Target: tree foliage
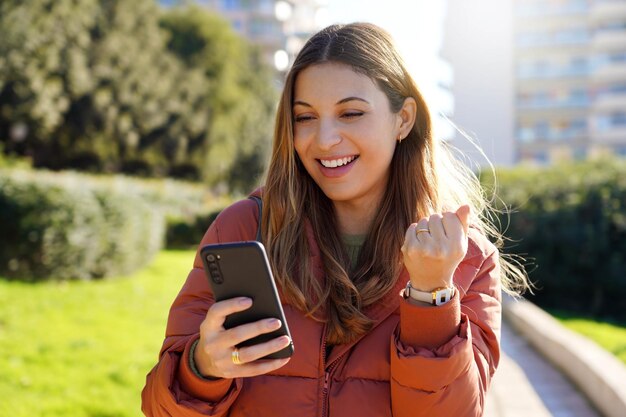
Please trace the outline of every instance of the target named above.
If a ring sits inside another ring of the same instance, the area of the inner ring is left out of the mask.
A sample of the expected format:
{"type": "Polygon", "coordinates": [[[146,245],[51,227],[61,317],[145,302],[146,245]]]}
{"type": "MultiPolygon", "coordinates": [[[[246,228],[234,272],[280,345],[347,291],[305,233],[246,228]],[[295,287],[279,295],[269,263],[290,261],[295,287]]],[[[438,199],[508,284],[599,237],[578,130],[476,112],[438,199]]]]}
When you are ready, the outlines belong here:
{"type": "MultiPolygon", "coordinates": [[[[510,216],[502,216],[500,220],[507,237],[511,239],[509,252],[514,252],[527,258],[535,267],[531,269],[530,278],[537,283],[537,292],[531,299],[544,307],[557,308],[597,316],[609,316],[622,319],[626,318],[625,310],[613,300],[624,298],[626,292],[626,161],[617,159],[602,159],[566,164],[541,169],[520,167],[498,172],[498,195],[506,205],[512,209],[510,216]]],[[[493,177],[486,171],[482,176],[485,185],[493,184],[493,177]]]]}
{"type": "Polygon", "coordinates": [[[241,188],[254,177],[262,172],[271,135],[276,91],[272,83],[272,76],[268,68],[262,64],[259,51],[246,43],[231,30],[227,22],[214,15],[203,12],[197,5],[173,9],[162,17],[161,24],[171,35],[167,48],[191,68],[202,71],[208,80],[213,80],[208,87],[207,102],[212,111],[210,126],[212,148],[205,162],[205,171],[209,173],[209,179],[216,180],[215,176],[227,172],[229,183],[237,188],[241,188]]]}
{"type": "Polygon", "coordinates": [[[204,10],[190,6],[162,12],[152,0],[123,1],[119,0],[9,0],[0,3],[0,140],[4,153],[29,156],[36,166],[56,169],[75,168],[101,172],[122,172],[153,176],[173,176],[208,180],[212,183],[237,181],[242,161],[255,164],[239,186],[246,187],[262,170],[263,151],[268,143],[274,94],[269,73],[259,62],[257,53],[233,33],[228,24],[204,10]]]}

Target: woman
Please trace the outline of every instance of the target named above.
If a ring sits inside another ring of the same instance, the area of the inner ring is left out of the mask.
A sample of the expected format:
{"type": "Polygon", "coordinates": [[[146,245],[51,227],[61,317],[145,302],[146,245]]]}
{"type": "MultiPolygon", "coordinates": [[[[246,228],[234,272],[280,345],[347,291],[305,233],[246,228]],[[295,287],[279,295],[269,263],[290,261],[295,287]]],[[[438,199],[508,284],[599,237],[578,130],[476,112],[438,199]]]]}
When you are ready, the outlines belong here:
{"type": "Polygon", "coordinates": [[[272,158],[264,188],[256,192],[263,200],[262,220],[252,200],[241,201],[224,210],[207,232],[201,244],[255,239],[259,221],[296,349],[291,359],[258,360],[290,343],[284,336],[253,347],[235,348],[240,342],[282,326],[277,320],[265,320],[224,331],[222,325],[227,315],[250,307],[250,300],[240,298],[214,302],[199,257],[170,311],[166,337],[157,366],[150,372],[142,396],[144,414],[156,416],[478,416],[482,414],[486,392],[499,360],[500,302],[501,282],[506,290],[527,286],[522,273],[498,257],[498,250],[483,234],[499,237],[484,219],[487,207],[474,176],[455,165],[432,135],[428,108],[385,32],[371,23],[329,26],[311,38],[298,55],[288,75],[278,109],[272,158]]]}

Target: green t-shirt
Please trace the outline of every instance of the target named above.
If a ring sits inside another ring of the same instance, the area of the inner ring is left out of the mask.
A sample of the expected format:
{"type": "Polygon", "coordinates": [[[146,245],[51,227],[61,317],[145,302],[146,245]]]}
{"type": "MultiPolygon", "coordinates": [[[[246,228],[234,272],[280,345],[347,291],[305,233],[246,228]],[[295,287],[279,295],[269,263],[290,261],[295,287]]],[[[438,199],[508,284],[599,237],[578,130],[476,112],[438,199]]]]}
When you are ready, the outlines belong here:
{"type": "Polygon", "coordinates": [[[366,235],[347,235],[345,234],[341,236],[350,260],[351,267],[353,270],[356,266],[360,250],[364,242],[366,235]]]}

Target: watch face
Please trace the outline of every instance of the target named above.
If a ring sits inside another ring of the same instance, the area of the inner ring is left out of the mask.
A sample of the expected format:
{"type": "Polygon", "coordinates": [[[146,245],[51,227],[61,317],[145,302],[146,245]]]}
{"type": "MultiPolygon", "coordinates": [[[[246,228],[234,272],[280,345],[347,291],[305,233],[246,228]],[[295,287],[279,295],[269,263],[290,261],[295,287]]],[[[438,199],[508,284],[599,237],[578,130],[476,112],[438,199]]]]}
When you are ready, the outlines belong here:
{"type": "Polygon", "coordinates": [[[452,297],[452,289],[450,288],[444,288],[442,289],[436,290],[433,294],[433,304],[438,306],[447,303],[452,297]]]}

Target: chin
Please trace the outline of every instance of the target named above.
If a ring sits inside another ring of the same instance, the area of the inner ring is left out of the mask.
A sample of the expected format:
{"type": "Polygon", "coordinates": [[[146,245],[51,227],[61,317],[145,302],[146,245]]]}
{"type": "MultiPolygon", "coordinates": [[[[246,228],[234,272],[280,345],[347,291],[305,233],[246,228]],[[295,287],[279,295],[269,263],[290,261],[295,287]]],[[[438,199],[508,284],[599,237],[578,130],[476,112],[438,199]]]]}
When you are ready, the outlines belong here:
{"type": "Polygon", "coordinates": [[[357,198],[357,194],[353,192],[344,192],[340,190],[326,190],[320,187],[325,196],[329,199],[334,202],[343,202],[353,200],[357,198]]]}

